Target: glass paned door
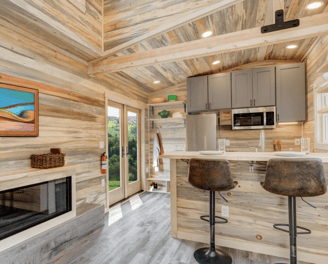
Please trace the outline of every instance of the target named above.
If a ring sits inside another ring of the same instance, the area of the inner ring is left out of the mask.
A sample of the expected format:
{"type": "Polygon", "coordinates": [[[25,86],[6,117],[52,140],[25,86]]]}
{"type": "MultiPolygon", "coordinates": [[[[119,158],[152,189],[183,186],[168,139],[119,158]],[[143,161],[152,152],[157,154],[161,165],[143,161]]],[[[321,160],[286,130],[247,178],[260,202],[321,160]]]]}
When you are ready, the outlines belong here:
{"type": "Polygon", "coordinates": [[[123,105],[108,101],[107,114],[108,148],[107,146],[108,162],[108,179],[109,201],[110,204],[113,204],[125,198],[124,184],[123,178],[124,174],[124,170],[123,161],[124,157],[122,151],[124,147],[123,127],[123,123],[124,111],[123,105]]]}
{"type": "Polygon", "coordinates": [[[140,189],[140,181],[139,176],[140,166],[139,164],[140,160],[139,156],[140,156],[139,144],[140,138],[140,110],[130,107],[126,107],[126,122],[125,126],[126,132],[126,148],[127,152],[126,159],[126,173],[128,178],[127,191],[127,195],[129,196],[139,191],[140,189]]]}
{"type": "Polygon", "coordinates": [[[107,152],[108,156],[108,191],[109,205],[113,204],[123,199],[128,197],[141,190],[140,173],[140,149],[140,110],[124,105],[108,101],[107,114],[108,148],[107,152]]]}

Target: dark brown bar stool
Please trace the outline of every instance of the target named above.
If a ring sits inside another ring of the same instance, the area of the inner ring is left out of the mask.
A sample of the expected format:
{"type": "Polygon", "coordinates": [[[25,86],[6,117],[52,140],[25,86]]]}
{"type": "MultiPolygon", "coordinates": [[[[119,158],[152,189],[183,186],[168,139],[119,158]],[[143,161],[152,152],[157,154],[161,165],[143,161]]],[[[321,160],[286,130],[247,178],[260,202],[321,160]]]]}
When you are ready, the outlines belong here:
{"type": "Polygon", "coordinates": [[[215,245],[215,223],[226,223],[229,221],[224,218],[215,216],[215,191],[227,191],[233,189],[238,183],[233,181],[229,162],[226,160],[204,160],[190,159],[189,178],[189,183],[193,186],[200,189],[210,191],[210,210],[209,215],[200,217],[201,219],[210,223],[210,248],[202,248],[195,251],[194,256],[198,263],[207,264],[205,263],[218,264],[232,264],[232,259],[228,254],[220,250],[216,252],[215,245]],[[223,221],[215,221],[215,219],[220,219],[223,221]],[[209,220],[205,219],[209,217],[209,220]]]}
{"type": "Polygon", "coordinates": [[[322,195],[327,192],[327,186],[325,178],[324,169],[322,160],[313,158],[303,159],[278,158],[269,160],[267,164],[267,168],[265,182],[260,183],[264,189],[272,193],[280,195],[288,196],[288,202],[289,224],[276,224],[272,226],[276,229],[289,233],[290,237],[290,264],[297,264],[297,247],[296,242],[297,234],[311,234],[310,230],[306,228],[297,226],[296,207],[296,197],[310,197],[322,195]],[[290,230],[285,230],[280,226],[288,226],[290,230]],[[306,232],[297,232],[297,228],[304,230],[306,232]]]}

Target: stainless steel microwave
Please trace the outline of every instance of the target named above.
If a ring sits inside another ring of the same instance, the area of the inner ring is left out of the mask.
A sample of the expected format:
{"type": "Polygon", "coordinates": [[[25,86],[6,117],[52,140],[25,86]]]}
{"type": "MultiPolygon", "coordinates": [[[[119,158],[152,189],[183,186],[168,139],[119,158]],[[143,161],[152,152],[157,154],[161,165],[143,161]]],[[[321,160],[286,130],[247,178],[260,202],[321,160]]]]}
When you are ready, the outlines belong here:
{"type": "Polygon", "coordinates": [[[232,110],[232,130],[258,129],[269,129],[276,128],[276,107],[271,107],[248,108],[242,109],[236,109],[232,110]]]}

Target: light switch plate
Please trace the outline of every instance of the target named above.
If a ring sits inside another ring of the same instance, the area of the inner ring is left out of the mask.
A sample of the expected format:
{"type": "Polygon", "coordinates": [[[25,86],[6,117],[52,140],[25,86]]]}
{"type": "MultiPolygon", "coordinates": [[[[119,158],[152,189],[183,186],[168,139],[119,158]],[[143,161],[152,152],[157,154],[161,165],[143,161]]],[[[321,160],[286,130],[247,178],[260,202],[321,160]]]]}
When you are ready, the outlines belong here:
{"type": "Polygon", "coordinates": [[[99,142],[99,148],[102,149],[105,147],[104,144],[104,142],[99,142]]]}
{"type": "Polygon", "coordinates": [[[295,139],[295,145],[300,145],[300,139],[295,139]]]}
{"type": "Polygon", "coordinates": [[[229,206],[222,206],[222,210],[221,210],[223,218],[224,217],[229,217],[229,206]]]}
{"type": "Polygon", "coordinates": [[[105,186],[105,179],[102,179],[102,186],[105,186]]]}
{"type": "Polygon", "coordinates": [[[226,146],[230,146],[230,140],[226,140],[226,146]]]}

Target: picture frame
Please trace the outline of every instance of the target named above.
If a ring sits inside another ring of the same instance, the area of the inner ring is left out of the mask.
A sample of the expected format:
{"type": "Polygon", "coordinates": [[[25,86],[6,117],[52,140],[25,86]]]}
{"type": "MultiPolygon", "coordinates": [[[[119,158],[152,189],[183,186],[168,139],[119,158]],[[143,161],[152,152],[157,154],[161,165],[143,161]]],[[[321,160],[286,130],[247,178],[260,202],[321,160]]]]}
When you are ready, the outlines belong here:
{"type": "Polygon", "coordinates": [[[39,137],[39,91],[35,89],[12,85],[2,84],[0,82],[0,137],[39,137]]]}

